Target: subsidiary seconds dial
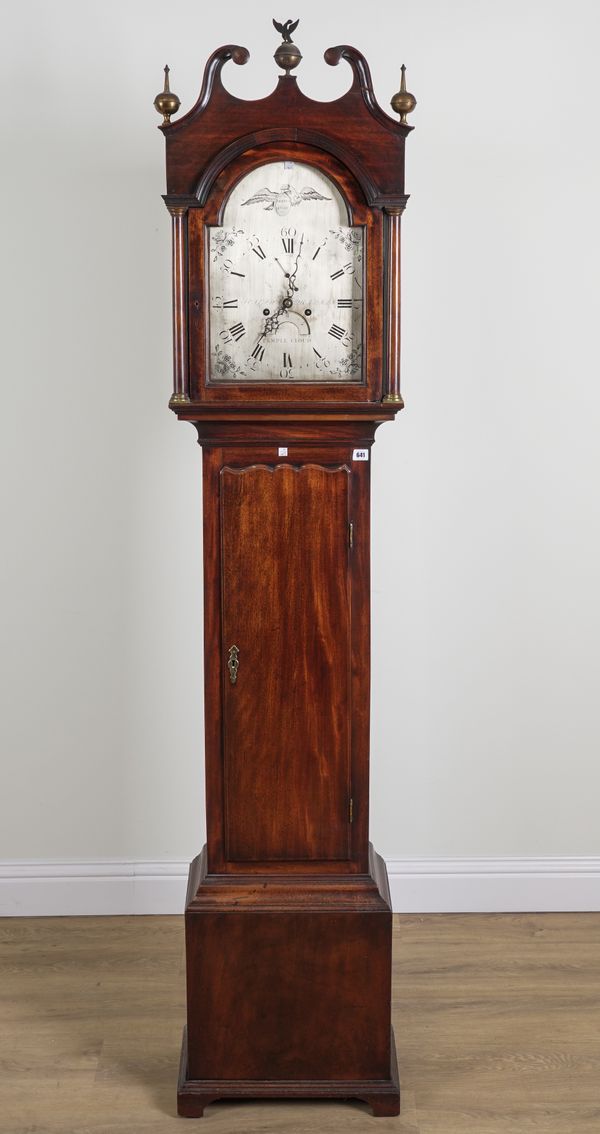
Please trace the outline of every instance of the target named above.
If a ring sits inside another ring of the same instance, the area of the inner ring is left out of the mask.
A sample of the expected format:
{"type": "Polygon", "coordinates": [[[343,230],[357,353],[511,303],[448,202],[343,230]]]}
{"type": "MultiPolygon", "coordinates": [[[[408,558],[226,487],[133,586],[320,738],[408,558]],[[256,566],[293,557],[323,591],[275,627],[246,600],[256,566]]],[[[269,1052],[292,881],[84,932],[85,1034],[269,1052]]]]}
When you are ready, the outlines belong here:
{"type": "Polygon", "coordinates": [[[363,228],[349,225],[347,208],[335,185],[317,168],[300,162],[270,162],[248,173],[235,187],[226,207],[222,226],[209,230],[210,382],[358,382],[362,381],[363,273],[363,228]]]}

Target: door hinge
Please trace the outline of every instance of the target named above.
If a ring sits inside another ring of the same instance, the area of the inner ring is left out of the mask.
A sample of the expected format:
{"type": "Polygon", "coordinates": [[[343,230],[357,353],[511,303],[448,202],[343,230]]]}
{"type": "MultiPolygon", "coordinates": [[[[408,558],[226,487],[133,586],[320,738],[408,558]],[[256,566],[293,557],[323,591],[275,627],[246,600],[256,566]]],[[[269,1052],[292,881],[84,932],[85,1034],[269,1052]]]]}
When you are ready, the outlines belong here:
{"type": "Polygon", "coordinates": [[[349,823],[353,823],[353,812],[354,814],[353,798],[351,797],[349,801],[349,823]]]}
{"type": "Polygon", "coordinates": [[[348,527],[348,540],[349,548],[352,549],[353,547],[353,541],[354,527],[353,522],[349,522],[348,527]]]}

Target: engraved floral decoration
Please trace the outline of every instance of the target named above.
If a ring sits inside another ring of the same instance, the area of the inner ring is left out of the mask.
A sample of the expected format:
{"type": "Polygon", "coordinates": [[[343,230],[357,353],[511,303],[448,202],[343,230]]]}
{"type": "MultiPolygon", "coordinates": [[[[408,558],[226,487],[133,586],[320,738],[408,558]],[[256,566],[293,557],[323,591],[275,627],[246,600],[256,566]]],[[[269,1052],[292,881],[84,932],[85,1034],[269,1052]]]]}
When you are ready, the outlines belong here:
{"type": "Polygon", "coordinates": [[[220,228],[213,233],[211,238],[213,257],[213,262],[216,262],[220,257],[224,257],[235,244],[238,237],[243,234],[244,229],[226,229],[220,228]]]}
{"type": "Polygon", "coordinates": [[[334,239],[340,242],[346,250],[352,254],[357,263],[362,262],[362,232],[352,228],[343,227],[329,230],[334,239]]]}
{"type": "Polygon", "coordinates": [[[342,375],[351,375],[355,374],[361,369],[362,361],[362,345],[360,342],[357,346],[353,347],[349,353],[341,358],[337,367],[335,373],[342,375]]]}
{"type": "Polygon", "coordinates": [[[228,353],[222,350],[220,345],[216,344],[214,350],[214,370],[221,376],[227,378],[233,378],[239,376],[245,376],[245,371],[242,366],[238,365],[233,357],[228,353]]]}

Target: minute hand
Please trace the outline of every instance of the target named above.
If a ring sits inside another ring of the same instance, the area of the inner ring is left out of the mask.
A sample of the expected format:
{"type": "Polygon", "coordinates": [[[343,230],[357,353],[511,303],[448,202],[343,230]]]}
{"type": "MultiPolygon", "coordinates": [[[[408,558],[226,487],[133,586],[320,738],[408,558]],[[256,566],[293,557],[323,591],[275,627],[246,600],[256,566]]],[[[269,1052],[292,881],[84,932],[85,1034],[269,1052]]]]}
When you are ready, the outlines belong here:
{"type": "Polygon", "coordinates": [[[302,234],[300,241],[293,271],[292,272],[289,277],[288,285],[289,297],[292,298],[295,287],[295,278],[297,273],[299,261],[303,244],[304,234],[302,234]]]}

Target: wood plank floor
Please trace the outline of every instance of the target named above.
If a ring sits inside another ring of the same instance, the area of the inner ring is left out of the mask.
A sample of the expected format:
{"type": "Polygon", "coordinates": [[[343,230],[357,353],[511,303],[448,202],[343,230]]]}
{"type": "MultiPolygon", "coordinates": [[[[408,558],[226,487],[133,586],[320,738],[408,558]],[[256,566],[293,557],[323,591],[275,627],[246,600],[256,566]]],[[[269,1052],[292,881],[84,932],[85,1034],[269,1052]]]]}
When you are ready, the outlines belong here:
{"type": "Polygon", "coordinates": [[[220,1103],[209,1108],[203,1120],[176,1119],[175,1087],[184,1010],[183,919],[173,917],[4,919],[0,924],[0,1131],[5,1134],[166,1134],[199,1128],[221,1134],[334,1134],[338,1131],[419,1134],[600,1134],[600,914],[544,914],[536,915],[446,915],[404,916],[395,918],[394,1019],[404,1104],[401,1117],[373,1119],[363,1103],[220,1103]]]}

